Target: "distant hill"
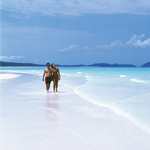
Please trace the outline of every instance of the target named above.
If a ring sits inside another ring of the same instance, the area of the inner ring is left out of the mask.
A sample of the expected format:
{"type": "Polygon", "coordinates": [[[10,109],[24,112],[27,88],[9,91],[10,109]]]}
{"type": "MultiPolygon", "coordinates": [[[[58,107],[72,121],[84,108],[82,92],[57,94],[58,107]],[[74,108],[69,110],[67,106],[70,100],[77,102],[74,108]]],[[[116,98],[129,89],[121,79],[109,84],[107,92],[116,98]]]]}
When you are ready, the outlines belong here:
{"type": "Polygon", "coordinates": [[[88,66],[92,66],[103,67],[136,67],[136,66],[129,64],[114,64],[100,63],[96,63],[88,66]]]}
{"type": "MultiPolygon", "coordinates": [[[[76,65],[62,65],[56,64],[57,67],[136,67],[136,66],[129,64],[115,64],[101,63],[94,63],[96,64],[88,65],[82,65],[84,64],[76,65]]],[[[29,66],[34,67],[38,67],[42,66],[40,67],[46,66],[46,64],[44,65],[29,63],[20,63],[10,62],[6,62],[0,61],[0,66],[4,67],[7,66],[11,66],[9,67],[14,66],[18,66],[19,67],[24,66],[28,67],[29,66]]]]}
{"type": "Polygon", "coordinates": [[[79,65],[62,65],[56,64],[57,67],[84,67],[88,65],[81,65],[83,64],[79,65]]]}
{"type": "Polygon", "coordinates": [[[150,67],[150,62],[146,62],[148,63],[143,64],[141,67],[150,67]]]}
{"type": "Polygon", "coordinates": [[[46,65],[41,65],[30,63],[22,63],[8,62],[4,62],[0,61],[0,66],[28,66],[26,67],[31,66],[44,66],[46,65]]]}

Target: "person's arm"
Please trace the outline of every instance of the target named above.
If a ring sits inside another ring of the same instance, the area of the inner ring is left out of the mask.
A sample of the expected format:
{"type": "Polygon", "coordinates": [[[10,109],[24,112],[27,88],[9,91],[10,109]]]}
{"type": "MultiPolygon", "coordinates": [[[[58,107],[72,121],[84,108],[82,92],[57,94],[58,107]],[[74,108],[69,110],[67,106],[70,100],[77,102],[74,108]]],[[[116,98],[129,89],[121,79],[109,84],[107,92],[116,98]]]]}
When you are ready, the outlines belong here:
{"type": "Polygon", "coordinates": [[[52,75],[54,71],[52,67],[51,69],[51,73],[52,75]]]}
{"type": "Polygon", "coordinates": [[[57,67],[58,74],[58,78],[60,81],[60,72],[58,68],[57,67]]]}
{"type": "Polygon", "coordinates": [[[44,77],[46,72],[45,71],[44,69],[43,77],[42,81],[44,81],[44,77]]]}

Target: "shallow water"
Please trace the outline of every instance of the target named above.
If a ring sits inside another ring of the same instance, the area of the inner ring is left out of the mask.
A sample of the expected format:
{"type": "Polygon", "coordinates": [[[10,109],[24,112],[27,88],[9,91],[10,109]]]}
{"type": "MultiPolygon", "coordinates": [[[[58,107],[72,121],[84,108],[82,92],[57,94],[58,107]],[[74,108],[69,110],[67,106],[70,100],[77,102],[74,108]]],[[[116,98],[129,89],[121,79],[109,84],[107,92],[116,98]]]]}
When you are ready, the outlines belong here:
{"type": "Polygon", "coordinates": [[[94,68],[85,68],[87,69],[79,70],[79,71],[83,72],[87,80],[87,82],[83,85],[79,86],[75,88],[75,92],[80,95],[80,96],[97,105],[104,106],[128,118],[135,123],[145,130],[149,132],[150,132],[150,78],[150,69],[148,68],[94,68]]]}
{"type": "MultiPolygon", "coordinates": [[[[59,67],[62,76],[61,82],[73,88],[76,93],[87,100],[96,105],[107,107],[117,113],[126,117],[138,125],[146,131],[150,132],[150,78],[149,73],[150,75],[150,68],[111,68],[89,67],[59,67]]],[[[42,77],[44,67],[1,67],[1,74],[5,72],[6,73],[17,73],[17,74],[21,73],[34,74],[38,75],[42,77]]],[[[31,87],[32,89],[32,84],[31,87]]]]}

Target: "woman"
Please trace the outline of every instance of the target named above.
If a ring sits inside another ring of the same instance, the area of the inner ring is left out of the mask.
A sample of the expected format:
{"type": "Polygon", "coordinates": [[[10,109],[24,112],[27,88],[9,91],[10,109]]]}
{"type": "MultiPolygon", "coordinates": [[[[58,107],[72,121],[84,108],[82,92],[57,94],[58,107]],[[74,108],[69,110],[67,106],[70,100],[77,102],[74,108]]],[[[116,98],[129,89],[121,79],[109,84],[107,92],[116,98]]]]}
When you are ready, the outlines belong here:
{"type": "Polygon", "coordinates": [[[53,89],[54,93],[57,92],[58,84],[59,79],[60,81],[60,73],[58,68],[54,66],[56,65],[53,63],[52,62],[51,69],[53,73],[53,89]]]}

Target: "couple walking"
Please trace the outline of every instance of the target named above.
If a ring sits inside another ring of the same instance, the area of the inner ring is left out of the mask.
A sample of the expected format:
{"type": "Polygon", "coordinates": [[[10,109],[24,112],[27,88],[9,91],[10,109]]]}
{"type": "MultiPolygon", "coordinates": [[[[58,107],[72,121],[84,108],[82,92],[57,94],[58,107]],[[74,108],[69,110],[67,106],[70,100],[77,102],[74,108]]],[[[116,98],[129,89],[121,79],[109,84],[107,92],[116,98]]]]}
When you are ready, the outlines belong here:
{"type": "Polygon", "coordinates": [[[56,92],[57,92],[58,84],[59,79],[60,81],[60,73],[58,68],[54,66],[56,65],[53,63],[52,64],[50,69],[50,63],[45,64],[47,65],[47,67],[44,71],[43,77],[43,81],[44,81],[44,77],[45,77],[45,81],[47,93],[49,92],[50,86],[51,81],[53,81],[53,91],[56,92]]]}

